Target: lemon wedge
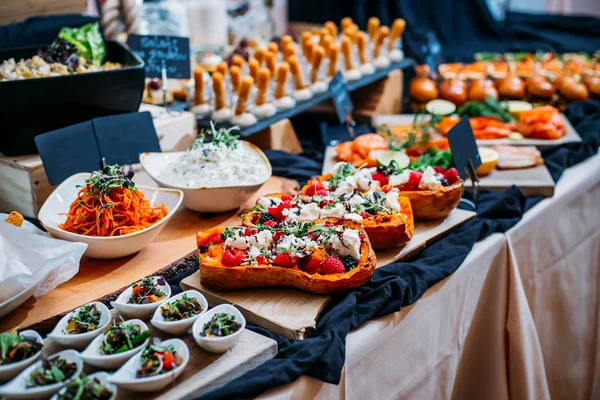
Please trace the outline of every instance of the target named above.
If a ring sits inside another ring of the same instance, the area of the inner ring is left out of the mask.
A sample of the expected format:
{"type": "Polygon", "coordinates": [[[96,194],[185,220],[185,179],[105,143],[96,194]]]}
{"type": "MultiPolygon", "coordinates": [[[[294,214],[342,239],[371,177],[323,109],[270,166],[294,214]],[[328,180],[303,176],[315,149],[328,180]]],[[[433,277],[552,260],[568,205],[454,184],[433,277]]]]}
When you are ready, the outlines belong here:
{"type": "Polygon", "coordinates": [[[518,119],[521,113],[532,109],[532,104],[528,102],[516,100],[509,100],[508,102],[507,100],[507,105],[509,113],[514,117],[518,119]]]}
{"type": "Polygon", "coordinates": [[[443,116],[452,114],[456,109],[456,105],[449,101],[441,99],[437,99],[429,101],[426,105],[426,109],[430,114],[439,115],[443,116]]]}
{"type": "Polygon", "coordinates": [[[477,168],[476,172],[479,176],[483,176],[487,175],[492,172],[495,168],[497,164],[499,157],[499,153],[492,149],[484,147],[480,147],[478,148],[482,164],[477,168]]]}
{"type": "Polygon", "coordinates": [[[390,150],[388,151],[383,151],[377,155],[377,161],[384,166],[388,166],[392,161],[396,162],[398,169],[403,169],[409,166],[410,162],[410,158],[402,151],[394,151],[390,150]]]}

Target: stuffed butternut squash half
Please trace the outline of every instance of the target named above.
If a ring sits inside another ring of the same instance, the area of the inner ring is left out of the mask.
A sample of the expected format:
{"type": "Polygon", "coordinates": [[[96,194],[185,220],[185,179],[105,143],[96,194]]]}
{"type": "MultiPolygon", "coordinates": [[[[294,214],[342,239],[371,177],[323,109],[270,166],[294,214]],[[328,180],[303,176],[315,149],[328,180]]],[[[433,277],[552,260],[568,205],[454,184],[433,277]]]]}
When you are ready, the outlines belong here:
{"type": "Polygon", "coordinates": [[[408,169],[398,170],[388,167],[358,168],[349,163],[341,162],[335,165],[332,172],[310,180],[301,190],[302,195],[329,194],[336,196],[357,190],[362,193],[379,188],[396,188],[399,192],[400,196],[409,198],[415,220],[433,220],[447,217],[458,204],[462,195],[463,184],[455,168],[444,170],[437,167],[427,167],[419,169],[408,169]]]}
{"type": "Polygon", "coordinates": [[[286,286],[321,294],[345,291],[357,288],[365,284],[370,278],[376,266],[376,258],[367,236],[360,223],[332,218],[327,218],[311,222],[284,222],[276,226],[260,224],[253,227],[242,226],[231,228],[214,228],[197,234],[200,277],[203,285],[219,290],[223,290],[275,286],[286,286]]]}
{"type": "Polygon", "coordinates": [[[382,190],[376,189],[363,193],[356,191],[344,193],[337,197],[328,192],[312,196],[293,195],[278,193],[260,197],[251,211],[243,216],[243,224],[247,226],[266,225],[275,227],[285,222],[292,221],[307,222],[325,218],[347,219],[362,223],[373,249],[385,249],[399,246],[407,242],[412,238],[414,231],[414,221],[409,198],[399,196],[398,189],[387,187],[382,190]]]}

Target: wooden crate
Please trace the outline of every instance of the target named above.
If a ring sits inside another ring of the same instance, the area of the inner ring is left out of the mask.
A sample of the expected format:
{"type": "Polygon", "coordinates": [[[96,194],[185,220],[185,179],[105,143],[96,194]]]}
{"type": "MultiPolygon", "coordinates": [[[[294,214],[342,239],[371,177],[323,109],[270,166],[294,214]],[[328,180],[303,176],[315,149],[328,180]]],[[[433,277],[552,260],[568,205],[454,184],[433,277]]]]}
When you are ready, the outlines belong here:
{"type": "Polygon", "coordinates": [[[2,0],[0,3],[0,25],[8,24],[22,21],[32,16],[55,14],[79,14],[83,13],[87,10],[88,0],[36,0],[18,1],[2,0]]]}
{"type": "MultiPolygon", "coordinates": [[[[39,209],[55,187],[49,184],[40,156],[38,154],[12,157],[0,156],[0,212],[17,211],[27,217],[36,219],[39,209]]],[[[168,112],[162,107],[142,104],[139,111],[150,111],[153,116],[154,125],[163,151],[180,151],[190,147],[197,135],[196,121],[194,115],[188,112],[168,112]]]]}

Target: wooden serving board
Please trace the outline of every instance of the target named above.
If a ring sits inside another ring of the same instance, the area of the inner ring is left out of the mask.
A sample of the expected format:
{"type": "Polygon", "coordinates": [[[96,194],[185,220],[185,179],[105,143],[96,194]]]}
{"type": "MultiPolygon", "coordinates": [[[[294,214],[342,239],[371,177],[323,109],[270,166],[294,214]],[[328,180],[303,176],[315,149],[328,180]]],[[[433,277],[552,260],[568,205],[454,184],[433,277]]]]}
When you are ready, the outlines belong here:
{"type": "MultiPolygon", "coordinates": [[[[181,281],[181,286],[183,290],[195,289],[203,293],[211,305],[230,303],[238,307],[247,320],[253,323],[279,333],[291,339],[307,337],[315,326],[321,313],[332,297],[325,295],[314,294],[290,288],[264,288],[228,291],[220,291],[201,286],[199,271],[181,281]]],[[[412,239],[404,246],[396,249],[376,252],[377,258],[377,268],[399,260],[403,260],[416,255],[427,246],[454,228],[475,216],[474,212],[456,209],[444,220],[421,222],[415,222],[415,233],[412,239]]]]}
{"type": "MultiPolygon", "coordinates": [[[[177,337],[184,341],[190,350],[190,359],[184,371],[173,384],[158,392],[150,393],[137,393],[121,389],[117,391],[117,400],[141,399],[148,400],[153,399],[168,400],[191,399],[202,395],[222,386],[272,358],[277,354],[277,344],[274,340],[245,329],[240,336],[238,341],[226,352],[222,354],[214,354],[206,351],[197,344],[191,334],[177,337]]],[[[44,339],[44,353],[53,354],[67,348],[57,344],[48,339],[44,339]]],[[[148,322],[146,322],[154,337],[165,340],[175,337],[158,330],[148,322]]],[[[103,371],[85,364],[84,372],[88,374],[103,371]]],[[[113,319],[119,319],[119,313],[112,309],[113,319]]]]}
{"type": "MultiPolygon", "coordinates": [[[[533,139],[526,138],[522,140],[499,139],[491,140],[477,140],[477,144],[486,146],[493,145],[531,145],[542,148],[573,142],[581,142],[581,138],[565,116],[561,114],[565,123],[566,135],[561,138],[555,140],[533,139]]],[[[373,126],[377,128],[383,125],[393,126],[396,125],[408,125],[413,123],[414,119],[414,114],[399,114],[397,115],[378,115],[373,118],[373,126]]]]}
{"type": "MultiPolygon", "coordinates": [[[[481,189],[488,190],[504,190],[514,185],[520,188],[526,196],[537,196],[552,197],[554,193],[555,183],[546,166],[543,164],[533,168],[509,170],[500,170],[496,169],[486,176],[479,177],[481,189]]],[[[325,152],[322,174],[330,172],[335,164],[338,162],[334,146],[328,146],[325,152]]]]}

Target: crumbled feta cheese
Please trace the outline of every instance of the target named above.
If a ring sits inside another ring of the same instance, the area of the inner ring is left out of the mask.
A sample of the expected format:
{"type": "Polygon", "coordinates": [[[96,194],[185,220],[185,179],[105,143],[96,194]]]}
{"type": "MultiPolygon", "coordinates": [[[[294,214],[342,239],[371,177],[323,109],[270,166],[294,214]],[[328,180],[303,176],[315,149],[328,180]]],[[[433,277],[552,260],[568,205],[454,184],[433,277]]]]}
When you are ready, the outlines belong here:
{"type": "Polygon", "coordinates": [[[400,205],[398,200],[399,194],[399,192],[394,190],[387,193],[385,198],[383,202],[384,206],[390,209],[391,211],[398,212],[400,211],[400,205]]]}
{"type": "Polygon", "coordinates": [[[410,173],[410,171],[406,170],[399,174],[392,175],[389,177],[388,184],[391,186],[401,186],[405,184],[409,181],[410,173]]]}
{"type": "Polygon", "coordinates": [[[345,165],[349,163],[346,162],[338,162],[332,167],[331,174],[334,175],[345,165]]]}
{"type": "Polygon", "coordinates": [[[438,188],[442,185],[437,175],[438,175],[432,167],[427,167],[422,176],[421,180],[419,184],[419,189],[426,190],[434,190],[438,188]]]}
{"type": "Polygon", "coordinates": [[[348,200],[349,204],[354,205],[363,204],[364,202],[364,200],[362,196],[358,194],[355,194],[348,200]]]}
{"type": "Polygon", "coordinates": [[[235,236],[234,237],[230,237],[226,239],[225,244],[226,247],[232,247],[237,249],[244,250],[248,249],[250,246],[249,240],[245,237],[235,236]]]}
{"type": "Polygon", "coordinates": [[[360,257],[360,245],[361,243],[358,230],[350,229],[345,229],[342,234],[341,240],[338,235],[332,235],[330,245],[338,252],[340,256],[350,255],[358,260],[360,257]]]}
{"type": "Polygon", "coordinates": [[[250,236],[248,239],[251,245],[260,249],[264,248],[268,248],[272,240],[273,235],[270,231],[266,230],[262,230],[258,234],[250,236]]]}
{"type": "Polygon", "coordinates": [[[282,200],[278,198],[272,197],[274,198],[264,196],[259,198],[258,203],[263,208],[267,209],[270,207],[274,207],[282,203],[282,200]]]}
{"type": "Polygon", "coordinates": [[[344,215],[344,219],[351,220],[355,222],[362,222],[363,220],[362,216],[358,215],[360,214],[352,213],[347,213],[344,215]]]}

